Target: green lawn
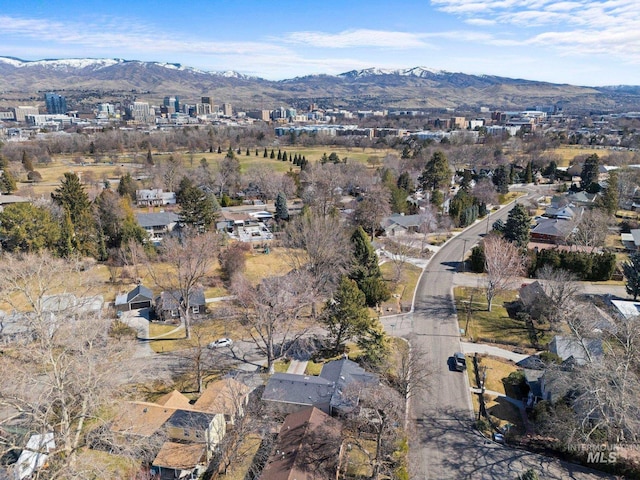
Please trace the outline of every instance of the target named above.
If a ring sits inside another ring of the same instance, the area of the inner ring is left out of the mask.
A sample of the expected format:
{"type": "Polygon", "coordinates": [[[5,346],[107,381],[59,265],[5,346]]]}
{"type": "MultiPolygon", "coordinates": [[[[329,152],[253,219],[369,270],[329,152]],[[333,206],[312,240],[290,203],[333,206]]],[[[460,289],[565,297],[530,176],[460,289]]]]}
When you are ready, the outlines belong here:
{"type": "MultiPolygon", "coordinates": [[[[411,264],[405,262],[402,267],[402,273],[399,280],[395,285],[390,282],[390,286],[392,291],[392,297],[381,305],[384,314],[391,314],[400,313],[401,304],[405,309],[410,308],[416,286],[421,273],[422,269],[411,264]]],[[[391,281],[396,275],[396,266],[390,261],[383,263],[380,268],[385,279],[391,281]]]]}

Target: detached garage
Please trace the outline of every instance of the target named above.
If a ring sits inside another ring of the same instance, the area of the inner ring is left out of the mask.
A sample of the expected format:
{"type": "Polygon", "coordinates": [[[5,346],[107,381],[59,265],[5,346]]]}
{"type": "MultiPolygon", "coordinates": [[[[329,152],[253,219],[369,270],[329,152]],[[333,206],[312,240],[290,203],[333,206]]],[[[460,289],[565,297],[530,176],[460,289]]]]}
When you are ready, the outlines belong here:
{"type": "Polygon", "coordinates": [[[115,307],[117,311],[126,311],[146,308],[150,308],[151,306],[153,295],[152,291],[143,285],[139,285],[126,294],[116,296],[115,307]]]}

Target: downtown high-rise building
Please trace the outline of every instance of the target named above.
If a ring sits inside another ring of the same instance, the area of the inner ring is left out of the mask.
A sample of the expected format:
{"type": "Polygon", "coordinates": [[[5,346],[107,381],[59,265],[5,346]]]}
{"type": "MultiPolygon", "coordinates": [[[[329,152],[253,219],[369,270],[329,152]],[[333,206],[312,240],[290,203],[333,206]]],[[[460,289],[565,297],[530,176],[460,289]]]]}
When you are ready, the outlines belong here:
{"type": "Polygon", "coordinates": [[[47,113],[52,114],[66,114],[68,110],[67,109],[66,97],[50,92],[45,94],[45,101],[46,105],[47,113]]]}

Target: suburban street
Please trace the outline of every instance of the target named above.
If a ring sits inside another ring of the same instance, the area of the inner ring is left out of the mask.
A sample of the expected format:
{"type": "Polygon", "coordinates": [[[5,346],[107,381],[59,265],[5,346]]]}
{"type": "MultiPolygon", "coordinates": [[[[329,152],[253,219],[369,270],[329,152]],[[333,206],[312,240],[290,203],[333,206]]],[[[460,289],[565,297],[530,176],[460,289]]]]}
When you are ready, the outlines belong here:
{"type": "MultiPolygon", "coordinates": [[[[492,479],[496,478],[513,479],[531,468],[543,479],[591,479],[608,477],[571,464],[498,444],[483,437],[474,427],[470,390],[466,374],[451,370],[447,362],[454,352],[462,350],[452,294],[453,279],[463,257],[463,250],[469,251],[487,230],[487,220],[471,227],[447,243],[431,260],[425,271],[417,288],[413,321],[414,343],[428,353],[433,373],[429,393],[412,397],[411,404],[409,433],[412,479],[492,479]]],[[[498,219],[506,220],[510,207],[505,207],[491,216],[490,223],[498,219]]]]}

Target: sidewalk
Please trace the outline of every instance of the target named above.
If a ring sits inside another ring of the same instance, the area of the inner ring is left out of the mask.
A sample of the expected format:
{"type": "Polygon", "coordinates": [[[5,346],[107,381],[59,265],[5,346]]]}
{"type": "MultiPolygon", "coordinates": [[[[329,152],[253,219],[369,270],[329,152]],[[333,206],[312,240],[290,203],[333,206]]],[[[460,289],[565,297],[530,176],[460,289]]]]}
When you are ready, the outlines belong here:
{"type": "Polygon", "coordinates": [[[482,344],[466,342],[461,342],[463,353],[467,354],[480,353],[506,359],[517,363],[529,357],[530,355],[515,353],[498,347],[482,344]]]}
{"type": "Polygon", "coordinates": [[[288,368],[286,373],[288,373],[302,375],[304,374],[307,366],[308,361],[303,361],[295,360],[296,359],[292,360],[288,368]]]}

